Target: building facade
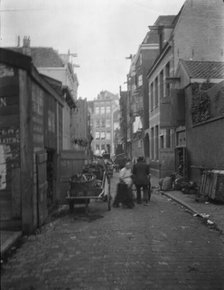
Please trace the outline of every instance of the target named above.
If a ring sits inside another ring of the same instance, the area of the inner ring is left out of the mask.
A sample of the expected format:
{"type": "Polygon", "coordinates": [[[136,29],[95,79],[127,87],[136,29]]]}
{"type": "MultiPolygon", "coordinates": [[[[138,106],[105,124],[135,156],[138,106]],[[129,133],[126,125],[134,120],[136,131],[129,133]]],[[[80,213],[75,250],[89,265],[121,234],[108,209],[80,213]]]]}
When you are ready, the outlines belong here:
{"type": "Polygon", "coordinates": [[[116,109],[118,110],[114,111],[113,118],[113,141],[114,151],[113,149],[114,154],[112,155],[116,155],[122,153],[123,153],[122,144],[121,136],[120,131],[120,117],[121,119],[120,109],[116,109]]]}
{"type": "Polygon", "coordinates": [[[127,90],[130,104],[128,118],[131,118],[128,122],[128,135],[130,135],[130,141],[128,145],[128,154],[131,159],[140,156],[145,156],[148,161],[149,157],[149,135],[147,131],[149,127],[149,107],[148,88],[147,73],[152,66],[163,46],[164,42],[169,36],[171,30],[169,26],[175,17],[171,15],[159,16],[154,24],[146,35],[136,54],[130,57],[131,59],[131,64],[129,73],[127,77],[127,90]],[[164,26],[168,27],[163,32],[163,38],[161,41],[161,35],[158,34],[157,30],[164,26]]]}
{"type": "Polygon", "coordinates": [[[63,96],[42,77],[34,66],[31,57],[6,49],[0,49],[0,71],[1,69],[0,85],[0,192],[1,228],[15,230],[21,230],[25,233],[30,233],[43,224],[50,210],[56,203],[58,199],[58,191],[59,177],[58,173],[60,153],[62,149],[62,112],[64,104],[63,96]]]}
{"type": "MultiPolygon", "coordinates": [[[[176,74],[177,67],[180,59],[200,61],[204,60],[217,61],[223,60],[223,37],[224,25],[223,21],[224,9],[223,1],[201,1],[187,0],[178,14],[170,25],[169,30],[168,38],[162,41],[163,45],[159,56],[148,73],[149,121],[149,129],[144,132],[149,134],[149,144],[151,171],[160,178],[169,175],[174,172],[175,166],[176,128],[184,125],[184,119],[177,113],[180,116],[174,120],[171,115],[172,113],[169,109],[169,104],[180,100],[183,92],[175,90],[176,74]],[[170,118],[173,122],[169,122],[170,118]]],[[[163,35],[166,35],[166,26],[162,27],[163,35]]],[[[183,107],[180,103],[179,112],[183,111],[183,107]]]]}
{"type": "MultiPolygon", "coordinates": [[[[182,115],[184,118],[184,125],[180,126],[176,128],[175,171],[182,176],[190,179],[200,184],[201,174],[204,170],[224,170],[224,129],[224,62],[198,61],[186,61],[180,60],[176,74],[175,90],[183,92],[180,95],[182,104],[182,115]]],[[[177,111],[178,107],[178,102],[173,102],[170,106],[170,110],[177,111]]]]}
{"type": "Polygon", "coordinates": [[[85,151],[87,156],[90,156],[90,146],[92,139],[92,137],[90,133],[90,114],[88,108],[88,104],[86,99],[79,98],[76,102],[76,108],[74,113],[72,117],[72,121],[75,126],[75,133],[72,137],[72,143],[75,150],[78,150],[85,151]]]}
{"type": "Polygon", "coordinates": [[[126,91],[122,91],[120,87],[120,96],[119,100],[120,112],[120,135],[122,148],[121,149],[122,153],[128,154],[127,153],[127,126],[128,126],[127,122],[128,106],[127,108],[128,100],[128,92],[126,91]]]}
{"type": "MultiPolygon", "coordinates": [[[[77,76],[74,72],[70,51],[69,53],[60,55],[57,51],[50,47],[31,47],[30,38],[24,37],[23,42],[23,46],[21,47],[11,48],[14,50],[30,56],[31,56],[34,64],[38,70],[39,73],[45,76],[47,76],[49,81],[54,85],[54,80],[61,82],[61,88],[63,91],[63,95],[65,100],[65,104],[63,108],[63,150],[73,150],[72,138],[75,134],[76,130],[76,126],[72,120],[74,112],[75,104],[77,97],[78,89],[78,85],[79,85],[77,76]]],[[[58,88],[58,85],[55,86],[58,88]]]]}
{"type": "Polygon", "coordinates": [[[112,155],[114,154],[114,121],[113,119],[114,113],[118,108],[118,96],[107,91],[101,91],[97,98],[92,102],[91,127],[92,132],[91,133],[93,137],[92,146],[92,150],[95,155],[100,155],[106,152],[112,155]]]}

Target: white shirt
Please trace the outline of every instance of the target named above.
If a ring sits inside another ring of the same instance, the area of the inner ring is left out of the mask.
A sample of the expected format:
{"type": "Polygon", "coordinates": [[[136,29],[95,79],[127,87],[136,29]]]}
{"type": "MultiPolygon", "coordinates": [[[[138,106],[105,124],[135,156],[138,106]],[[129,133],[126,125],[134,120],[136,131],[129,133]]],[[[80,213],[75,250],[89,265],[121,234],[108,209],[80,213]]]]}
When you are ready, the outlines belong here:
{"type": "Polygon", "coordinates": [[[121,169],[120,172],[120,176],[119,174],[120,179],[121,179],[130,187],[132,184],[132,177],[131,179],[132,174],[131,169],[128,169],[125,167],[121,169]]]}

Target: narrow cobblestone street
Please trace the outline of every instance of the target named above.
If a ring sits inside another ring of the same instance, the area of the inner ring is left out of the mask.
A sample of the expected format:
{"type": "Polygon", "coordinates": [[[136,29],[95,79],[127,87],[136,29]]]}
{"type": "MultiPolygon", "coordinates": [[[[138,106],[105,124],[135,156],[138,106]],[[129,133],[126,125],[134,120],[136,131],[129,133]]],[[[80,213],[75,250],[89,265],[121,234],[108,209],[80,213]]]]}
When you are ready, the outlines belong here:
{"type": "MultiPolygon", "coordinates": [[[[219,233],[209,228],[198,219],[189,214],[184,208],[158,193],[154,193],[149,206],[137,205],[133,210],[118,208],[107,211],[106,203],[100,202],[91,202],[89,217],[79,210],[72,214],[66,213],[60,218],[46,225],[40,233],[29,237],[2,268],[1,289],[10,290],[47,289],[58,290],[66,289],[75,290],[117,290],[170,289],[174,290],[193,289],[204,289],[213,290],[224,289],[223,271],[224,267],[224,245],[220,238],[219,233]]],[[[117,179],[115,176],[112,181],[112,194],[115,190],[117,179]]]]}

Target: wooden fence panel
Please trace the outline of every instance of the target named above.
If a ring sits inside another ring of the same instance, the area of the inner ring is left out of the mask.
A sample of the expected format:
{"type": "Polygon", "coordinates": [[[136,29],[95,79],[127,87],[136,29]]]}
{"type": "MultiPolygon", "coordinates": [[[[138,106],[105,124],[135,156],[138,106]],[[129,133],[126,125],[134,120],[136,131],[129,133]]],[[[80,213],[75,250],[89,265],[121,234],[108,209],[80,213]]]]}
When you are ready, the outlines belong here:
{"type": "Polygon", "coordinates": [[[61,154],[60,158],[59,175],[59,187],[58,202],[64,204],[62,203],[67,203],[66,198],[67,192],[69,188],[69,181],[71,177],[75,174],[81,173],[86,159],[87,159],[87,157],[83,151],[72,151],[68,150],[66,151],[62,151],[61,154]]]}

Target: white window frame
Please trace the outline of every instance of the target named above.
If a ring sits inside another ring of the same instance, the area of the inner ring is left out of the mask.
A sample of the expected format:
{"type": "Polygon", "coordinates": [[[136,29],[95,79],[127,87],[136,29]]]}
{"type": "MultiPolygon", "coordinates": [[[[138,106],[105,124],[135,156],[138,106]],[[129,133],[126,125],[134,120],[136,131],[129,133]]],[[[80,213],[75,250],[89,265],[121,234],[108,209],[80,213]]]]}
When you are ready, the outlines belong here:
{"type": "Polygon", "coordinates": [[[95,112],[96,114],[100,114],[100,107],[98,106],[95,107],[95,112]]]}
{"type": "Polygon", "coordinates": [[[143,85],[143,75],[139,75],[138,78],[138,85],[139,87],[143,85]]]}
{"type": "Polygon", "coordinates": [[[104,106],[101,106],[101,114],[105,114],[105,110],[106,111],[104,106]]]}
{"type": "Polygon", "coordinates": [[[106,136],[105,132],[101,132],[101,133],[100,137],[101,135],[101,140],[105,140],[106,136]]]}

